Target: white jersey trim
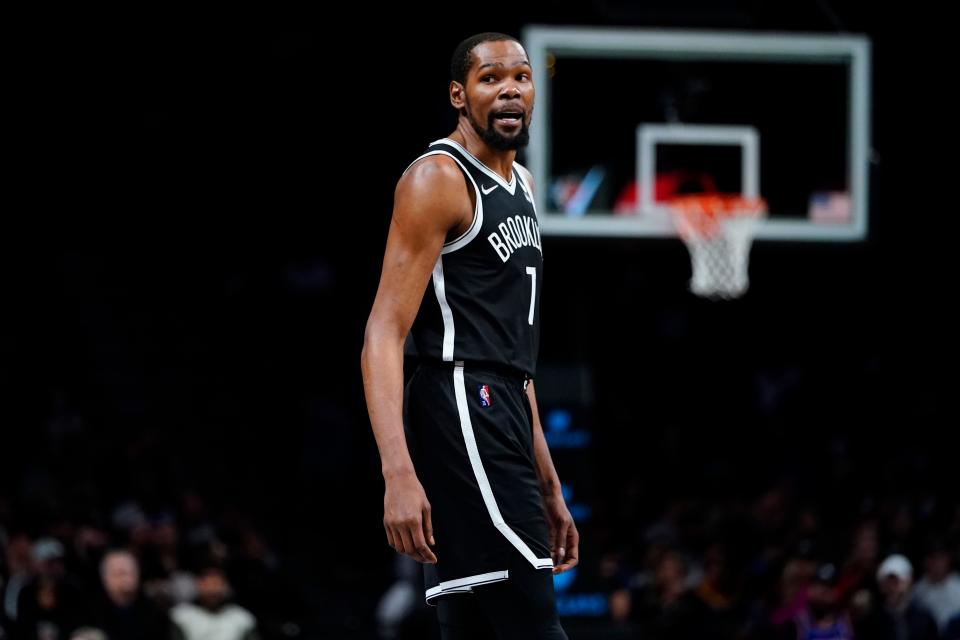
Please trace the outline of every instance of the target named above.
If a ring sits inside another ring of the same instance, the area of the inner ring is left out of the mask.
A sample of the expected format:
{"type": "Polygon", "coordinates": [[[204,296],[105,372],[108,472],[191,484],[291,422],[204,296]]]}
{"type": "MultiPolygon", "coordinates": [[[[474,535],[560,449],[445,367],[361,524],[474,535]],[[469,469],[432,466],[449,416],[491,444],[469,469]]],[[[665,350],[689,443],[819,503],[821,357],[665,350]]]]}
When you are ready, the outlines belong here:
{"type": "Polygon", "coordinates": [[[514,169],[520,181],[523,190],[527,199],[530,203],[534,211],[535,216],[539,218],[536,208],[535,198],[531,187],[524,173],[528,171],[524,166],[517,162],[514,162],[514,169]]]}
{"type": "Polygon", "coordinates": [[[460,166],[464,173],[470,180],[473,185],[476,196],[476,204],[473,219],[467,230],[460,236],[445,243],[440,254],[447,254],[462,248],[474,239],[480,232],[483,222],[483,207],[480,189],[470,173],[459,159],[451,153],[443,150],[434,150],[423,154],[417,158],[405,169],[404,174],[417,162],[426,157],[436,155],[443,155],[451,158],[460,166]]]}
{"type": "Polygon", "coordinates": [[[497,571],[441,582],[436,586],[425,591],[425,599],[428,604],[433,604],[431,600],[442,595],[465,593],[471,593],[475,586],[508,580],[509,574],[508,570],[502,571],[497,571]]]}
{"type": "Polygon", "coordinates": [[[508,182],[497,173],[485,165],[465,148],[455,141],[448,138],[443,138],[433,142],[429,145],[432,146],[441,143],[449,144],[460,150],[464,155],[474,166],[494,180],[512,195],[515,195],[516,183],[516,172],[512,174],[510,182],[508,182]]]}
{"type": "Polygon", "coordinates": [[[441,255],[437,259],[432,276],[435,293],[437,297],[440,308],[443,321],[444,329],[442,352],[442,357],[443,361],[453,361],[455,330],[452,312],[445,295],[445,285],[441,255]]]}

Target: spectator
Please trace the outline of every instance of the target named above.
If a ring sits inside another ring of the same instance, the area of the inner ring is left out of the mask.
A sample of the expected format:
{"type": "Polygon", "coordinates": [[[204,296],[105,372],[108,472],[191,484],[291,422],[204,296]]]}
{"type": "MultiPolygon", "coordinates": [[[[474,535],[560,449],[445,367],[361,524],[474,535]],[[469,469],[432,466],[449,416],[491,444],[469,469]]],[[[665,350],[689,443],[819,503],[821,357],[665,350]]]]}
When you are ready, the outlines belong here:
{"type": "Polygon", "coordinates": [[[858,631],[858,636],[880,640],[936,640],[939,636],[935,620],[930,613],[911,597],[912,575],[912,565],[904,555],[895,554],[886,558],[881,564],[877,574],[877,580],[881,594],[882,600],[864,620],[858,631]]]}
{"type": "Polygon", "coordinates": [[[807,592],[807,605],[794,619],[796,632],[795,637],[801,640],[849,640],[853,638],[853,630],[851,622],[845,611],[839,606],[837,590],[837,572],[833,564],[823,564],[817,570],[807,592]]]}
{"type": "Polygon", "coordinates": [[[197,580],[197,603],[184,603],[173,608],[170,615],[174,623],[174,638],[181,640],[204,640],[215,637],[219,640],[259,640],[254,616],[244,608],[229,602],[231,595],[231,588],[223,572],[219,567],[211,566],[202,570],[197,580]]]}
{"type": "Polygon", "coordinates": [[[29,537],[21,534],[10,538],[6,550],[7,575],[5,584],[0,584],[0,629],[13,626],[18,618],[18,605],[20,594],[24,587],[31,583],[35,574],[35,567],[29,537]]]}
{"type": "Polygon", "coordinates": [[[18,603],[18,614],[14,636],[25,638],[67,638],[80,624],[84,609],[82,591],[71,576],[67,574],[64,562],[64,546],[54,538],[42,538],[32,545],[32,554],[37,567],[36,578],[20,592],[18,603]]]}
{"type": "Polygon", "coordinates": [[[779,583],[778,601],[770,615],[770,624],[775,628],[789,626],[799,613],[805,609],[807,605],[810,585],[816,573],[818,566],[813,557],[810,544],[804,541],[798,544],[791,555],[784,564],[779,583]]]}
{"type": "Polygon", "coordinates": [[[878,565],[880,549],[879,542],[879,533],[875,522],[865,522],[859,525],[855,533],[852,548],[848,559],[840,572],[837,585],[837,595],[840,603],[847,603],[860,591],[869,588],[878,565]]]}
{"type": "Polygon", "coordinates": [[[137,559],[129,551],[115,550],[107,553],[102,560],[100,571],[104,595],[95,610],[96,626],[105,632],[111,640],[165,640],[169,635],[167,618],[142,596],[140,586],[140,573],[137,559]]]}
{"type": "Polygon", "coordinates": [[[144,591],[153,602],[167,610],[178,604],[192,601],[196,595],[194,576],[180,566],[182,554],[179,529],[174,514],[167,512],[162,512],[152,518],[147,526],[149,533],[144,536],[145,541],[142,547],[140,556],[144,591]]]}
{"type": "Polygon", "coordinates": [[[683,624],[691,624],[691,630],[686,637],[704,639],[737,637],[744,625],[745,616],[739,597],[737,580],[738,572],[731,565],[727,550],[721,543],[714,543],[708,547],[704,555],[704,571],[703,578],[694,590],[690,599],[690,615],[683,624]]]}
{"type": "Polygon", "coordinates": [[[645,638],[668,640],[681,640],[688,637],[690,631],[686,623],[690,616],[693,599],[686,586],[687,569],[685,560],[678,551],[670,550],[663,554],[656,565],[653,584],[641,593],[636,606],[636,617],[645,638]]]}
{"type": "Polygon", "coordinates": [[[951,570],[951,557],[948,547],[939,541],[935,541],[928,550],[925,560],[925,570],[923,578],[919,580],[914,590],[914,597],[921,604],[933,615],[941,632],[945,632],[948,624],[952,618],[960,613],[960,575],[951,570]]]}

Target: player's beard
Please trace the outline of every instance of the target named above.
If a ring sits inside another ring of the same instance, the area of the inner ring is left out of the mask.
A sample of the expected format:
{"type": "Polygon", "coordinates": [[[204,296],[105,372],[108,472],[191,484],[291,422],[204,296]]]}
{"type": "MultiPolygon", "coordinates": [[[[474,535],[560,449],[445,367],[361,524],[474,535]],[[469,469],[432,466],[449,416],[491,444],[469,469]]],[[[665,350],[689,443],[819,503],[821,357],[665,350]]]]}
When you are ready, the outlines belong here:
{"type": "Polygon", "coordinates": [[[488,114],[487,128],[483,128],[470,111],[469,106],[465,105],[465,111],[468,119],[476,132],[487,145],[494,149],[502,151],[518,150],[525,147],[529,142],[529,132],[525,113],[522,114],[520,131],[513,137],[506,137],[496,130],[494,123],[495,118],[493,113],[488,114]]]}

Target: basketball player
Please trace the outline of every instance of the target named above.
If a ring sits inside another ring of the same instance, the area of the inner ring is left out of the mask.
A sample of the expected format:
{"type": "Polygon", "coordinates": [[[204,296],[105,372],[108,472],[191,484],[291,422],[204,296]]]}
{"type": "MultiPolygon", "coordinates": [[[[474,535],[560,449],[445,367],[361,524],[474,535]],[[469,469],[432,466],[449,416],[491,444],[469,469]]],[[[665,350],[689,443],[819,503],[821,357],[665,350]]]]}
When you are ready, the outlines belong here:
{"type": "Polygon", "coordinates": [[[389,546],[424,563],[427,603],[437,605],[443,640],[566,638],[557,616],[552,577],[577,565],[579,535],[564,501],[538,416],[533,379],[539,339],[539,301],[542,284],[542,250],[530,173],[513,159],[528,141],[535,94],[531,67],[521,43],[503,34],[483,33],[464,40],[454,52],[449,97],[459,116],[457,127],[448,137],[435,142],[407,168],[398,183],[380,283],[366,329],[362,365],[367,403],[385,478],[384,523],[389,546]],[[403,349],[409,332],[421,362],[403,390],[403,349]]]}

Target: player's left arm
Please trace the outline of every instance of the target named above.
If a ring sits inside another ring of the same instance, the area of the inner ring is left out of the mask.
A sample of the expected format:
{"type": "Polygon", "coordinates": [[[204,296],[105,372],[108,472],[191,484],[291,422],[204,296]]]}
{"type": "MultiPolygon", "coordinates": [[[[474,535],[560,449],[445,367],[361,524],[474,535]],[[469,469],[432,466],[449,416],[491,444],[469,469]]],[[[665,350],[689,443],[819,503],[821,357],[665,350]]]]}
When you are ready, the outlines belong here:
{"type": "Polygon", "coordinates": [[[570,569],[578,564],[579,556],[579,534],[562,495],[561,484],[553,463],[545,438],[537,406],[533,380],[528,383],[526,392],[531,407],[535,463],[549,528],[551,555],[554,561],[554,575],[570,569]]]}

